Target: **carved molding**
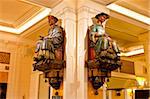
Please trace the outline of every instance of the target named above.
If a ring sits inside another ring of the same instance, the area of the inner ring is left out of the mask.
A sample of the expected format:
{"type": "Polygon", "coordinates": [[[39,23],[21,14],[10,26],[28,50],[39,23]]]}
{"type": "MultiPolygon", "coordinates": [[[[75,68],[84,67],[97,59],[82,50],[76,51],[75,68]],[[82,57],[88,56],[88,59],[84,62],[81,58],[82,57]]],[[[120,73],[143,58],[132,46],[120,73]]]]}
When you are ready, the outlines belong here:
{"type": "Polygon", "coordinates": [[[64,0],[25,0],[24,2],[30,3],[36,5],[44,6],[50,8],[52,8],[56,6],[61,2],[64,0]]]}
{"type": "Polygon", "coordinates": [[[13,25],[16,29],[17,28],[26,23],[27,22],[37,14],[43,10],[41,7],[32,7],[29,11],[24,14],[19,18],[17,19],[13,25]]]}
{"type": "Polygon", "coordinates": [[[112,11],[110,12],[110,16],[124,21],[128,23],[130,23],[140,27],[144,29],[150,30],[149,25],[147,25],[138,21],[135,20],[122,15],[112,11]]]}
{"type": "Polygon", "coordinates": [[[23,12],[21,16],[14,15],[18,17],[18,18],[16,21],[15,19],[13,23],[9,23],[2,20],[1,19],[0,25],[13,28],[17,28],[24,24],[32,18],[42,10],[42,7],[34,6],[32,7],[30,7],[32,8],[28,11],[24,13],[23,12]]]}
{"type": "Polygon", "coordinates": [[[11,28],[15,28],[13,24],[2,22],[0,22],[0,25],[3,26],[10,27],[11,28]]]}

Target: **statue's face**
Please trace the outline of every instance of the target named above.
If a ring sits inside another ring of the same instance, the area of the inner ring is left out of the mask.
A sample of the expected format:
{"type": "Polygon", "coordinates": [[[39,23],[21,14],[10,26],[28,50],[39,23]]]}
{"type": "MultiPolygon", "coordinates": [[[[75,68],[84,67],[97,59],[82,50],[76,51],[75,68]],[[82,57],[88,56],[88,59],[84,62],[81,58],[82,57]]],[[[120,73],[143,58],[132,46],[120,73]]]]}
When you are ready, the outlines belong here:
{"type": "Polygon", "coordinates": [[[98,19],[102,24],[107,18],[107,16],[103,15],[101,16],[99,16],[98,19]]]}
{"type": "Polygon", "coordinates": [[[55,24],[55,20],[53,16],[50,16],[49,19],[49,25],[51,25],[55,24]]]}

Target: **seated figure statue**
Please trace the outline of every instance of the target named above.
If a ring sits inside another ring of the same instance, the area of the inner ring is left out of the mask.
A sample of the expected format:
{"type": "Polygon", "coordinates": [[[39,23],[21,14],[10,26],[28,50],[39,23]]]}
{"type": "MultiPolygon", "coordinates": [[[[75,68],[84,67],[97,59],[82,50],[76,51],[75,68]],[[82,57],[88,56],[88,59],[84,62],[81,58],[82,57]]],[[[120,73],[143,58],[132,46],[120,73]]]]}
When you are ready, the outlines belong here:
{"type": "Polygon", "coordinates": [[[118,55],[120,52],[117,45],[116,46],[116,42],[112,40],[109,36],[105,31],[103,24],[108,18],[109,20],[109,15],[108,15],[105,13],[99,13],[101,14],[97,14],[93,19],[92,17],[93,24],[90,26],[89,31],[89,35],[88,33],[89,37],[89,64],[93,62],[94,60],[100,67],[101,65],[101,70],[105,70],[106,69],[112,71],[110,70],[114,70],[121,66],[120,59],[120,57],[118,55]]]}
{"type": "Polygon", "coordinates": [[[49,16],[48,17],[49,25],[50,29],[49,27],[48,35],[44,37],[40,37],[40,38],[37,42],[35,52],[34,63],[35,61],[34,66],[35,64],[34,68],[35,67],[34,69],[36,70],[36,67],[45,62],[47,63],[55,60],[56,61],[62,61],[63,59],[63,54],[64,48],[63,50],[64,42],[64,31],[62,27],[58,25],[59,20],[55,17],[51,15],[49,16]]]}

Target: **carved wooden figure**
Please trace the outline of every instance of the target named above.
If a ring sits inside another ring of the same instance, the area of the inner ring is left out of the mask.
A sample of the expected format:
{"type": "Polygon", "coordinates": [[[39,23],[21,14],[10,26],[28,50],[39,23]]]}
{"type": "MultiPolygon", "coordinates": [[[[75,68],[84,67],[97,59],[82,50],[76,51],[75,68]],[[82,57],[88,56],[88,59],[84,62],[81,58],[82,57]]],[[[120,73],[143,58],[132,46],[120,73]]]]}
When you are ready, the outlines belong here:
{"type": "Polygon", "coordinates": [[[56,89],[56,90],[59,89],[61,83],[63,79],[63,70],[65,66],[64,55],[65,44],[64,43],[65,33],[63,28],[57,23],[61,22],[55,16],[49,15],[48,18],[49,24],[49,28],[48,35],[44,37],[40,37],[40,38],[37,42],[35,52],[34,61],[34,65],[33,63],[34,70],[38,70],[43,72],[45,74],[45,78],[47,78],[49,79],[49,83],[52,87],[56,89]]]}
{"type": "MultiPolygon", "coordinates": [[[[105,13],[99,13],[101,14],[97,14],[93,19],[92,17],[93,24],[89,27],[88,32],[88,60],[87,65],[89,69],[88,68],[88,73],[91,83],[92,81],[93,88],[97,90],[98,88],[102,86],[105,81],[105,77],[106,78],[110,77],[110,72],[120,67],[121,67],[120,56],[118,55],[120,52],[117,45],[116,44],[105,31],[105,27],[103,24],[108,18],[109,20],[109,15],[108,15],[105,13]]],[[[97,94],[97,91],[94,93],[97,94]]]]}

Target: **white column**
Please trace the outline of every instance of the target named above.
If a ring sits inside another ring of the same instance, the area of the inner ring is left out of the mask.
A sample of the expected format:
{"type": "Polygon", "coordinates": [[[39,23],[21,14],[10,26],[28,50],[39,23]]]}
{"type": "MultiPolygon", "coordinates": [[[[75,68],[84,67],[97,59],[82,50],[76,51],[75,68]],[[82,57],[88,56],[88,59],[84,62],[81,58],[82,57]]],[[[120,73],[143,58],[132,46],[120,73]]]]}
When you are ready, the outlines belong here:
{"type": "Polygon", "coordinates": [[[103,89],[103,99],[106,99],[107,95],[106,90],[107,92],[107,90],[105,82],[102,87],[103,89]]]}
{"type": "MultiPolygon", "coordinates": [[[[87,68],[85,68],[85,62],[87,59],[88,54],[87,49],[88,49],[87,42],[87,30],[90,25],[92,25],[92,21],[91,18],[94,17],[95,17],[95,15],[101,12],[105,12],[107,13],[109,12],[107,8],[106,7],[96,3],[90,0],[78,0],[79,2],[77,4],[77,27],[78,25],[77,30],[77,81],[79,85],[78,84],[77,94],[77,98],[75,99],[88,99],[87,88],[88,90],[88,79],[87,68]]],[[[106,89],[105,91],[105,98],[106,96],[106,89]]]]}
{"type": "Polygon", "coordinates": [[[78,24],[77,39],[77,78],[79,86],[77,90],[77,99],[87,99],[87,91],[88,81],[87,72],[87,68],[85,68],[85,60],[87,59],[85,59],[87,51],[86,45],[87,41],[86,42],[86,37],[88,26],[88,8],[86,7],[81,7],[80,9],[79,7],[77,14],[78,12],[78,18],[77,22],[78,24]]]}
{"type": "Polygon", "coordinates": [[[13,47],[11,44],[6,44],[4,43],[1,45],[0,51],[5,52],[11,53],[10,54],[10,66],[8,74],[8,81],[7,90],[7,94],[6,99],[17,99],[17,95],[18,97],[17,92],[18,91],[16,91],[18,87],[16,84],[16,83],[19,84],[19,82],[17,82],[19,77],[18,72],[19,74],[19,68],[16,62],[17,62],[17,58],[20,58],[16,56],[18,55],[17,50],[13,50],[15,49],[19,49],[18,48],[14,43],[13,47]],[[5,46],[1,46],[3,45],[5,44],[5,46]],[[12,48],[9,48],[10,47],[12,48]]]}
{"type": "Polygon", "coordinates": [[[76,65],[76,45],[77,47],[76,42],[76,17],[75,10],[71,8],[65,8],[64,11],[64,26],[66,34],[66,47],[65,51],[66,55],[66,66],[64,80],[64,94],[63,98],[66,99],[78,99],[76,98],[77,92],[76,94],[77,87],[76,74],[77,76],[76,65]]]}
{"type": "Polygon", "coordinates": [[[77,46],[76,41],[76,20],[75,5],[75,1],[68,0],[64,0],[52,10],[52,15],[54,15],[59,18],[62,19],[62,26],[64,29],[66,33],[66,40],[65,53],[66,67],[64,72],[63,95],[63,99],[78,99],[76,98],[77,94],[77,82],[76,80],[77,76],[76,78],[77,73],[76,68],[76,50],[77,46]]]}
{"type": "Polygon", "coordinates": [[[128,99],[128,96],[127,89],[124,89],[125,97],[125,99],[128,99]]]}
{"type": "Polygon", "coordinates": [[[29,98],[30,99],[38,99],[39,83],[39,75],[42,73],[37,71],[32,71],[31,76],[30,85],[29,98]]]}
{"type": "Polygon", "coordinates": [[[21,98],[21,94],[20,94],[21,92],[19,90],[20,84],[21,86],[20,73],[21,68],[20,64],[21,58],[22,60],[23,53],[21,53],[22,51],[21,52],[21,47],[16,46],[15,48],[17,49],[10,55],[12,55],[10,60],[11,62],[12,67],[11,65],[10,70],[8,77],[8,88],[7,88],[8,90],[7,95],[7,99],[17,99],[21,98]]]}
{"type": "Polygon", "coordinates": [[[144,53],[146,61],[147,75],[147,81],[149,88],[150,86],[150,31],[141,35],[140,36],[139,38],[142,42],[144,46],[144,53]]]}
{"type": "Polygon", "coordinates": [[[17,44],[14,44],[12,47],[11,43],[7,45],[9,47],[5,48],[5,51],[7,51],[11,53],[10,62],[10,68],[8,76],[8,80],[7,95],[7,99],[19,99],[24,98],[22,97],[28,98],[29,94],[29,89],[30,75],[31,61],[31,57],[26,56],[27,54],[27,47],[24,46],[20,44],[21,45],[17,44]]]}
{"type": "Polygon", "coordinates": [[[146,60],[147,74],[147,79],[149,88],[150,86],[150,30],[146,35],[144,45],[144,53],[146,60]]]}
{"type": "Polygon", "coordinates": [[[108,93],[108,99],[112,99],[112,90],[109,90],[108,93]]]}
{"type": "MultiPolygon", "coordinates": [[[[76,70],[76,47],[76,20],[75,5],[75,1],[67,0],[63,0],[62,2],[53,8],[51,13],[50,14],[55,16],[59,19],[62,19],[62,26],[64,29],[66,33],[66,39],[65,52],[66,68],[64,69],[64,73],[63,90],[63,99],[77,99],[76,96],[77,89],[76,78],[77,73],[76,70]]],[[[38,78],[39,74],[37,73],[33,74],[32,75],[31,79],[32,79],[35,79],[31,81],[30,93],[30,99],[37,99],[38,93],[38,78]],[[35,89],[36,90],[32,89],[32,85],[35,84],[35,89]],[[33,92],[35,96],[32,96],[32,94],[33,92]]]]}

